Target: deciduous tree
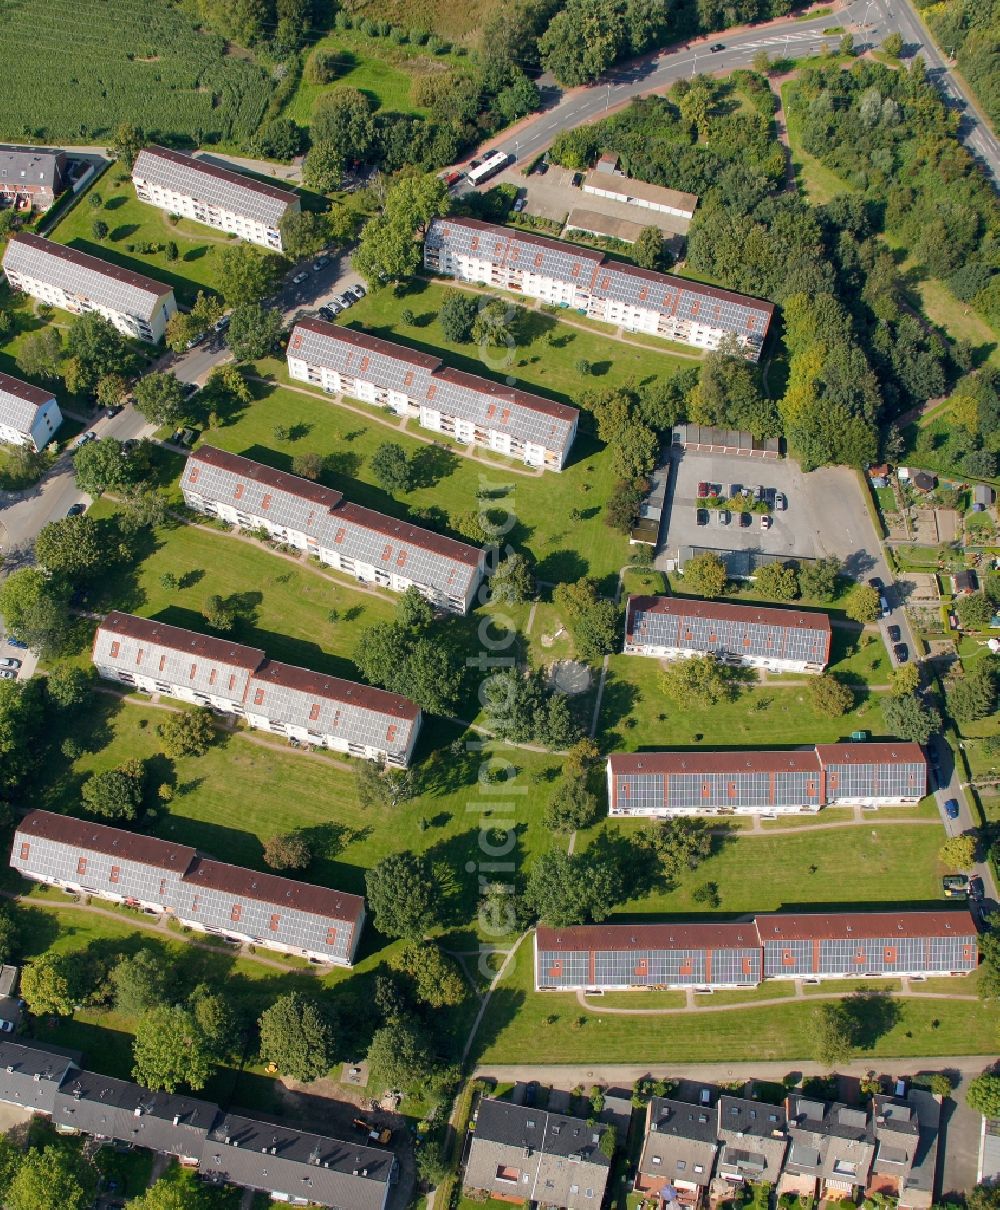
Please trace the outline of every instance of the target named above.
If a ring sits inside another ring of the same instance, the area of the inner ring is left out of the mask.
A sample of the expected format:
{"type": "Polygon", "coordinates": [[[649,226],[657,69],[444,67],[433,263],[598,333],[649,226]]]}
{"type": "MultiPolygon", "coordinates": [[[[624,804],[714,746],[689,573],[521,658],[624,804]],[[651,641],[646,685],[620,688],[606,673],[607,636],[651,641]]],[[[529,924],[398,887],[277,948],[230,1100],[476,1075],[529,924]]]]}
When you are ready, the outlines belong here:
{"type": "Polygon", "coordinates": [[[974,836],[968,833],[959,835],[948,837],[942,845],[939,851],[939,857],[942,863],[952,868],[960,870],[970,870],[975,863],[976,851],[976,841],[974,836]]]}
{"type": "Polygon", "coordinates": [[[888,695],[882,703],[882,713],[888,732],[901,738],[925,745],[932,734],[941,728],[941,718],[936,708],[924,704],[916,695],[898,696],[888,695]]]}
{"type": "Polygon", "coordinates": [[[149,948],[142,948],[132,954],[119,957],[111,968],[109,978],[112,989],[114,1005],[118,1012],[129,1017],[137,1017],[146,1011],[163,1002],[168,990],[168,970],[162,958],[149,948]]]}
{"type": "Polygon", "coordinates": [[[51,379],[58,377],[65,353],[61,332],[56,326],[49,325],[26,335],[18,348],[15,359],[19,371],[28,378],[51,379]]]}
{"type": "Polygon", "coordinates": [[[862,623],[868,623],[877,620],[881,613],[880,596],[878,591],[869,585],[857,584],[851,590],[844,603],[845,612],[850,619],[862,623]]]}
{"type": "Polygon", "coordinates": [[[830,600],[836,595],[838,579],[842,571],[842,561],[834,555],[824,558],[803,562],[798,569],[799,586],[803,596],[823,600],[830,600]]]}
{"type": "Polygon", "coordinates": [[[856,1027],[845,1000],[824,1004],[814,1012],[813,1033],[817,1060],[830,1067],[847,1062],[852,1057],[856,1043],[856,1027]]]}
{"type": "Polygon", "coordinates": [[[509,604],[517,604],[525,602],[534,596],[536,589],[535,581],[528,558],[523,553],[513,552],[498,564],[489,581],[490,597],[491,601],[509,604]]]}
{"type": "Polygon", "coordinates": [[[59,519],[44,526],[35,540],[35,556],[40,566],[51,574],[64,576],[72,581],[86,579],[100,569],[105,569],[117,552],[110,549],[108,539],[111,535],[111,528],[87,514],[59,519]]]}
{"type": "Polygon", "coordinates": [[[466,999],[469,988],[456,962],[448,956],[434,943],[410,941],[400,950],[391,962],[393,967],[412,980],[416,998],[431,1008],[437,1009],[456,1006],[466,999]]]}
{"type": "Polygon", "coordinates": [[[8,1210],[86,1210],[93,1205],[99,1179],[97,1170],[78,1148],[50,1145],[40,1149],[32,1148],[22,1158],[12,1179],[4,1203],[8,1210]]]}
{"type": "Polygon", "coordinates": [[[80,791],[83,808],[91,814],[107,819],[130,821],[135,819],[142,805],[145,782],[144,762],[138,759],[131,759],[118,767],[93,774],[83,783],[80,791]]]}
{"type": "Polygon", "coordinates": [[[699,596],[711,599],[724,595],[727,579],[726,568],[720,557],[709,551],[694,557],[684,564],[683,573],[685,588],[699,596]]]}
{"type": "Polygon", "coordinates": [[[312,861],[312,850],[308,840],[301,832],[293,832],[269,837],[264,843],[263,852],[264,861],[273,869],[284,870],[289,869],[298,870],[305,869],[312,861]]]}
{"type": "Polygon", "coordinates": [[[395,807],[413,798],[416,792],[414,777],[411,771],[365,761],[359,764],[356,771],[356,787],[359,801],[363,807],[378,806],[395,807]]]}
{"type": "Polygon", "coordinates": [[[389,937],[420,938],[436,923],[437,891],[425,859],[407,850],[398,853],[387,856],[366,872],[366,894],[375,927],[384,935],[389,937]]]}
{"type": "Polygon", "coordinates": [[[73,955],[47,953],[26,963],[21,974],[21,994],[34,1016],[72,1016],[80,992],[79,963],[73,955]]]}
{"type": "Polygon", "coordinates": [[[37,568],[30,567],[11,572],[0,584],[0,614],[4,619],[7,631],[43,658],[50,658],[64,653],[71,641],[72,622],[67,609],[69,590],[64,580],[51,578],[37,568]]]}
{"type": "Polygon", "coordinates": [[[179,1087],[186,1086],[196,1091],[204,1087],[214,1070],[211,1046],[190,1009],[179,1005],[160,1005],[151,1009],[140,1018],[135,1033],[133,1052],[133,1076],[143,1086],[155,1091],[175,1092],[179,1087]]]}
{"type": "Polygon", "coordinates": [[[971,1080],[966,1091],[966,1101],[971,1108],[985,1117],[1000,1117],[1000,1075],[991,1072],[980,1075],[971,1080]]]}
{"type": "Polygon", "coordinates": [[[585,776],[564,776],[545,809],[542,819],[543,826],[546,830],[559,834],[566,835],[593,824],[597,818],[598,806],[596,796],[588,789],[585,776]]]}
{"type": "Polygon", "coordinates": [[[226,334],[226,342],[237,360],[247,362],[266,357],[274,350],[282,331],[283,323],[281,312],[274,308],[264,307],[257,303],[248,303],[235,307],[226,334]]]}
{"type": "Polygon", "coordinates": [[[151,423],[164,426],[177,425],[185,416],[185,403],[182,385],[173,373],[166,371],[152,371],[139,380],[134,389],[135,407],[151,423]]]}
{"type": "Polygon", "coordinates": [[[712,705],[725,700],[731,700],[737,693],[737,683],[731,669],[711,653],[671,661],[666,664],[660,674],[660,687],[664,694],[679,704],[695,702],[712,705]]]}
{"type": "Polygon", "coordinates": [[[216,733],[210,708],[204,707],[199,709],[174,712],[170,713],[162,724],[157,725],[157,733],[163,745],[164,752],[169,756],[177,758],[203,755],[215,740],[216,733]]]}
{"type": "Polygon", "coordinates": [[[227,304],[235,307],[259,302],[275,288],[280,277],[283,262],[280,257],[245,243],[217,247],[215,281],[227,304]]]}
{"type": "Polygon", "coordinates": [[[370,460],[370,468],[379,486],[389,493],[410,491],[413,485],[413,472],[405,450],[397,442],[383,442],[377,447],[370,460]]]}
{"type": "Polygon", "coordinates": [[[296,211],[289,209],[282,218],[279,225],[284,253],[291,261],[298,261],[314,255],[324,248],[330,237],[330,229],[325,215],[311,211],[296,211]]]}
{"type": "Polygon", "coordinates": [[[125,454],[123,443],[113,438],[105,438],[89,442],[76,451],[73,460],[73,470],[76,483],[79,488],[95,498],[99,498],[104,492],[122,492],[135,483],[137,476],[137,464],[125,454]]]}
{"type": "Polygon", "coordinates": [[[817,714],[830,718],[841,717],[853,707],[854,698],[852,690],[834,675],[825,673],[811,678],[806,689],[813,709],[817,714]]]}
{"type": "Polygon", "coordinates": [[[755,588],[766,598],[781,601],[791,601],[799,595],[799,585],[798,576],[794,568],[780,563],[768,563],[758,569],[755,576],[755,588]]]}
{"type": "Polygon", "coordinates": [[[318,1001],[295,992],[290,992],[278,998],[262,1015],[259,1022],[261,1058],[266,1062],[272,1063],[284,1074],[302,1082],[318,1079],[327,1074],[333,1062],[335,1050],[335,1036],[333,1026],[325,1011],[318,1001]]]}
{"type": "Polygon", "coordinates": [[[553,593],[553,599],[573,637],[576,654],[583,660],[596,660],[615,650],[618,641],[619,623],[619,612],[613,601],[599,596],[596,582],[587,576],[571,584],[559,583],[553,593]]]}
{"type": "Polygon", "coordinates": [[[712,835],[710,825],[704,820],[685,817],[664,819],[656,829],[652,840],[665,876],[673,882],[687,872],[693,871],[712,854],[712,835]]]}
{"type": "Polygon", "coordinates": [[[478,313],[478,301],[475,295],[452,289],[447,291],[438,314],[438,321],[446,340],[455,343],[466,343],[471,339],[473,327],[478,313]]]}

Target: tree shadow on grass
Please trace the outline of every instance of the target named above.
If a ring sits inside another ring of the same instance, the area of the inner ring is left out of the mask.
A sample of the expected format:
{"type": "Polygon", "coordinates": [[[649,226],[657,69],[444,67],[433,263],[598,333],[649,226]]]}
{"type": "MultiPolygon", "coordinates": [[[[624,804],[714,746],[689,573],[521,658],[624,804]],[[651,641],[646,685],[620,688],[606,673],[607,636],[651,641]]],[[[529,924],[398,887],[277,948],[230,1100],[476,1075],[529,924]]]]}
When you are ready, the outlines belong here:
{"type": "Polygon", "coordinates": [[[425,852],[424,856],[431,865],[438,894],[438,907],[441,924],[447,928],[467,926],[475,916],[480,894],[479,871],[481,866],[509,865],[515,870],[524,868],[525,856],[522,840],[524,825],[508,826],[513,813],[504,805],[502,795],[497,795],[497,808],[492,810],[484,809],[480,816],[480,827],[441,839],[425,852]]]}
{"type": "Polygon", "coordinates": [[[617,678],[613,671],[609,670],[605,683],[604,692],[601,705],[601,733],[609,733],[629,716],[639,701],[641,696],[638,688],[634,684],[617,678]]]}
{"type": "Polygon", "coordinates": [[[139,229],[137,224],[123,224],[114,228],[110,233],[109,237],[112,242],[118,242],[131,236],[139,229]]]}
{"type": "Polygon", "coordinates": [[[903,1012],[899,1001],[888,992],[873,990],[857,992],[845,998],[843,1002],[846,1009],[855,1046],[863,1050],[872,1050],[880,1039],[893,1029],[902,1020],[903,1012]]]}
{"type": "Polygon", "coordinates": [[[104,204],[104,209],[108,211],[113,211],[122,207],[126,201],[126,196],[124,194],[108,199],[104,204]]]}
{"type": "Polygon", "coordinates": [[[410,458],[410,467],[414,488],[429,488],[434,486],[441,480],[453,474],[459,466],[460,458],[451,449],[435,444],[425,444],[410,458]]]}
{"type": "Polygon", "coordinates": [[[566,549],[561,549],[548,554],[536,564],[535,573],[537,579],[552,582],[574,582],[586,575],[589,569],[589,563],[578,551],[566,549]]]}
{"type": "Polygon", "coordinates": [[[482,1055],[497,1043],[504,1032],[523,1010],[527,998],[525,992],[518,988],[501,984],[494,991],[487,1011],[482,1018],[474,1040],[470,1061],[474,1064],[478,1064],[482,1055]]]}

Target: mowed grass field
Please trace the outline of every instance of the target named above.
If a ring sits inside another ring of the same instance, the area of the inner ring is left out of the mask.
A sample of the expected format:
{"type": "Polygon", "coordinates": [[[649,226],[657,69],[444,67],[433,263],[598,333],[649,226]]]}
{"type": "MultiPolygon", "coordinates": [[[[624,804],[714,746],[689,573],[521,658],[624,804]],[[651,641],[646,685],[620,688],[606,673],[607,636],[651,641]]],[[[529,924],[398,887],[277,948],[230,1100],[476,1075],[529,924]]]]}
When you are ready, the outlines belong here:
{"type": "Polygon", "coordinates": [[[173,225],[165,211],[138,201],[129,175],[117,164],[112,164],[77,203],[57,224],[49,236],[54,240],[136,272],[148,275],[172,287],[179,302],[192,304],[199,290],[214,291],[215,247],[232,242],[224,233],[183,220],[173,225]],[[176,261],[168,261],[164,249],[169,242],[176,243],[179,255],[176,261]],[[108,226],[108,234],[100,239],[92,230],[96,220],[108,226]],[[91,205],[90,198],[100,196],[101,206],[91,205]],[[147,252],[139,249],[150,244],[154,250],[147,252]]]}
{"type": "Polygon", "coordinates": [[[327,459],[323,481],[356,503],[419,523],[414,511],[433,506],[452,516],[478,512],[481,488],[495,495],[488,505],[511,513],[516,521],[506,541],[533,554],[538,578],[554,582],[590,575],[601,581],[605,591],[612,591],[617,571],[630,557],[627,539],[604,524],[600,513],[614,482],[609,453],[592,437],[581,433],[574,444],[573,462],[562,473],[524,474],[523,468],[481,460],[432,441],[433,435],[410,420],[403,429],[387,412],[338,404],[332,396],[276,385],[260,386],[261,399],[220,427],[204,435],[203,441],[288,471],[296,454],[315,451],[327,459]],[[395,498],[377,485],[369,464],[374,452],[385,442],[399,443],[409,455],[420,458],[423,485],[395,498]],[[295,440],[275,440],[275,425],[291,430],[295,440]]]}
{"type": "MultiPolygon", "coordinates": [[[[492,1064],[522,1063],[528,1055],[535,1064],[643,1063],[656,1064],[721,1061],[813,1060],[815,1053],[816,1003],[791,999],[776,992],[786,1003],[721,1012],[691,1012],[673,1015],[601,1014],[599,1006],[582,1008],[574,994],[534,993],[532,973],[533,953],[529,938],[522,943],[514,964],[492,997],[479,1034],[476,1061],[486,1074],[492,1064]]],[[[995,1020],[977,1001],[916,1000],[899,998],[891,1001],[899,1016],[887,1029],[877,1021],[890,1015],[878,1004],[865,1014],[859,1057],[885,1058],[946,1054],[989,1054],[995,1049],[995,1020]]],[[[974,995],[974,988],[958,978],[949,987],[958,994],[974,995]]],[[[830,985],[828,992],[847,995],[850,986],[830,985]]],[[[719,1003],[719,996],[704,997],[708,1005],[719,1003]]],[[[638,994],[634,1006],[641,1007],[646,1001],[638,994]]]]}

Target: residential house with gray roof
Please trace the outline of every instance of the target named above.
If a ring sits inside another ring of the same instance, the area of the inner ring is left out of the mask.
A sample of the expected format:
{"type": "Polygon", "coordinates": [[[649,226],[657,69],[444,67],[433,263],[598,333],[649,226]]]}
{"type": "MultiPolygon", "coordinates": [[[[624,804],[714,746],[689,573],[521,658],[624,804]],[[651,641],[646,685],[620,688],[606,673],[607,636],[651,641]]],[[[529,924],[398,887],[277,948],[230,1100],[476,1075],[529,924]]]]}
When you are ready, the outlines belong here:
{"type": "Polygon", "coordinates": [[[415,586],[434,606],[463,614],[471,607],[484,572],[485,554],[481,549],[347,502],[339,491],[210,446],[202,446],[187,458],[180,482],[186,505],[202,513],[217,517],[241,529],[267,532],[273,539],[288,544],[361,581],[399,592],[415,586]]]}
{"type": "Polygon", "coordinates": [[[609,259],[604,254],[527,231],[512,229],[471,218],[451,216],[432,220],[424,245],[424,267],[443,275],[512,292],[556,306],[572,308],[602,322],[711,350],[728,338],[734,340],[751,360],[758,360],[774,311],[772,303],[609,259]]]}
{"type": "Polygon", "coordinates": [[[876,1149],[868,1193],[877,1192],[898,1200],[901,1207],[924,1210],[933,1205],[941,1106],[933,1095],[921,1089],[910,1089],[905,1097],[875,1095],[872,1106],[876,1149]]]}
{"type": "Polygon", "coordinates": [[[3,259],[3,268],[11,289],[21,291],[43,302],[77,315],[96,311],[127,336],[155,344],[163,337],[167,322],[177,309],[172,288],[150,278],[75,249],[28,232],[21,232],[9,239],[3,259]]]}
{"type": "MultiPolygon", "coordinates": [[[[875,1150],[875,1140],[872,1125],[867,1109],[853,1108],[843,1104],[823,1102],[800,1094],[791,1094],[786,1101],[789,1145],[782,1182],[791,1182],[788,1192],[815,1197],[818,1186],[820,1199],[835,1200],[853,1196],[866,1188],[875,1150]]],[[[783,1185],[779,1185],[779,1193],[787,1191],[783,1185]]]]}
{"type": "Polygon", "coordinates": [[[134,162],[132,179],[138,199],[168,212],[230,233],[278,253],[283,251],[280,223],[286,214],[300,212],[300,200],[295,192],[251,177],[202,158],[154,145],[141,150],[134,162]]]}
{"type": "Polygon", "coordinates": [[[733,1185],[766,1182],[773,1185],[781,1173],[788,1144],[787,1122],[785,1108],[743,1098],[723,1095],[718,1102],[718,1135],[721,1147],[717,1170],[718,1176],[733,1185]]]}
{"type": "Polygon", "coordinates": [[[26,446],[38,452],[45,448],[52,439],[62,422],[62,414],[51,391],[30,384],[0,371],[0,443],[26,446]]]}
{"type": "Polygon", "coordinates": [[[77,1068],[75,1061],[68,1053],[10,1040],[5,1036],[0,1042],[0,1102],[19,1106],[46,1115],[52,1114],[59,1088],[69,1073],[77,1068]]]}
{"type": "Polygon", "coordinates": [[[386,691],[267,659],[262,650],[116,611],[108,614],[96,630],[92,659],[101,677],[153,694],[161,694],[243,718],[249,727],[288,737],[302,743],[397,766],[406,766],[411,759],[421,722],[421,710],[409,700],[386,691]]]}
{"type": "Polygon", "coordinates": [[[578,409],[534,394],[444,366],[440,359],[346,327],[311,318],[298,321],[289,340],[287,355],[290,378],[320,386],[325,391],[345,394],[417,419],[422,427],[448,435],[463,444],[475,444],[543,469],[562,470],[576,433],[579,417],[578,409]]]}
{"type": "Polygon", "coordinates": [[[698,1207],[711,1183],[719,1147],[716,1110],[706,1105],[698,1105],[662,1097],[653,1097],[647,1106],[645,1139],[634,1182],[636,1192],[675,1202],[682,1206],[698,1207]]]}
{"type": "Polygon", "coordinates": [[[351,966],[365,921],[365,905],[362,897],[204,858],[189,846],[46,811],[31,811],[18,823],[9,863],[24,877],[79,893],[146,909],[172,917],[192,929],[328,963],[351,966]]]}
{"type": "Polygon", "coordinates": [[[474,1124],[464,1180],[466,1190],[484,1192],[501,1200],[518,1204],[534,1204],[566,1210],[600,1210],[610,1171],[610,1160],[599,1147],[604,1126],[591,1127],[584,1120],[487,1098],[480,1101],[474,1124]]]}
{"type": "Polygon", "coordinates": [[[57,196],[63,192],[67,184],[66,171],[67,157],[65,152],[60,150],[19,146],[1,146],[0,151],[0,208],[9,207],[21,214],[45,211],[53,205],[57,196]]]}
{"type": "Polygon", "coordinates": [[[198,1166],[199,1174],[212,1184],[234,1184],[266,1193],[272,1200],[296,1205],[317,1204],[342,1210],[385,1210],[397,1163],[392,1152],[292,1129],[279,1124],[254,1120],[230,1113],[221,1114],[206,1138],[198,1166]]]}

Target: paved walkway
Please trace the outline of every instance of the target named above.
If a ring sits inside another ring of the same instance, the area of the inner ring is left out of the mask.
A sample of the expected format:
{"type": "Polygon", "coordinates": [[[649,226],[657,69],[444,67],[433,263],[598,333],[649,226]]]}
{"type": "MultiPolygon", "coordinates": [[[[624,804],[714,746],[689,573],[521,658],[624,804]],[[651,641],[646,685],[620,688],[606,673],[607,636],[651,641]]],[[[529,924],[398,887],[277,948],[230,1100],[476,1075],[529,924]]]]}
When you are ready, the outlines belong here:
{"type": "MultiPolygon", "coordinates": [[[[811,994],[807,996],[797,982],[794,995],[746,1001],[742,1003],[720,1004],[705,1003],[696,999],[692,989],[687,989],[686,1004],[682,1007],[667,1007],[655,1009],[606,1007],[588,998],[582,989],[576,993],[577,1002],[589,1012],[600,1015],[643,1016],[671,1016],[699,1013],[735,1012],[786,1005],[795,1000],[806,1001],[842,1000],[845,995],[844,990],[811,994]]],[[[914,992],[902,987],[898,990],[892,988],[890,993],[894,998],[978,1002],[977,995],[954,993],[914,992]]]]}

